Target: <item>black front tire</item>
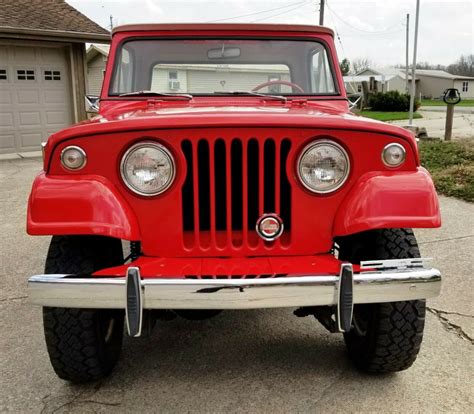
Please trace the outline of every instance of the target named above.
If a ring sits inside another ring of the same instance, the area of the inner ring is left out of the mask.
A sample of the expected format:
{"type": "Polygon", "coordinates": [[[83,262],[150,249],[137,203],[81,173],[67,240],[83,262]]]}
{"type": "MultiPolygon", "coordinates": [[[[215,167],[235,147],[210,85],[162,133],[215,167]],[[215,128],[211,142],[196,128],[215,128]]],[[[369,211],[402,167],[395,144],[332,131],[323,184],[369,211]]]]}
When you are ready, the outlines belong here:
{"type": "MultiPolygon", "coordinates": [[[[386,303],[354,305],[353,329],[344,335],[345,341],[350,358],[358,369],[371,373],[386,373],[404,370],[410,367],[416,359],[419,352],[422,340],[425,320],[425,300],[420,300],[386,303]]],[[[337,241],[340,247],[339,252],[339,259],[359,264],[361,260],[415,258],[420,256],[416,239],[411,229],[385,229],[366,232],[343,238],[337,241]]]]}
{"type": "MultiPolygon", "coordinates": [[[[43,316],[45,339],[51,363],[57,375],[62,379],[77,383],[101,379],[109,374],[115,366],[119,358],[123,339],[124,315],[124,310],[61,308],[43,307],[43,316]]],[[[102,268],[115,266],[123,263],[123,254],[120,240],[96,236],[56,236],[52,238],[48,253],[45,269],[45,273],[65,273],[87,275],[102,268]]]]}

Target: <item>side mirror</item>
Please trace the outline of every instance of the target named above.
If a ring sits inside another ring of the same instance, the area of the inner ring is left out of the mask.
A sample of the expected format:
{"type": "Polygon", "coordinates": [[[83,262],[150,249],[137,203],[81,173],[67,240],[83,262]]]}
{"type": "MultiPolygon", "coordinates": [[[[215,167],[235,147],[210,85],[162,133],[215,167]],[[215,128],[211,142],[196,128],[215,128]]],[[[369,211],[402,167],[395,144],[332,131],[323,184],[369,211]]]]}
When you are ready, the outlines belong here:
{"type": "Polygon", "coordinates": [[[97,113],[99,112],[100,98],[101,97],[97,96],[86,95],[85,100],[86,108],[86,112],[89,113],[97,113]]]}

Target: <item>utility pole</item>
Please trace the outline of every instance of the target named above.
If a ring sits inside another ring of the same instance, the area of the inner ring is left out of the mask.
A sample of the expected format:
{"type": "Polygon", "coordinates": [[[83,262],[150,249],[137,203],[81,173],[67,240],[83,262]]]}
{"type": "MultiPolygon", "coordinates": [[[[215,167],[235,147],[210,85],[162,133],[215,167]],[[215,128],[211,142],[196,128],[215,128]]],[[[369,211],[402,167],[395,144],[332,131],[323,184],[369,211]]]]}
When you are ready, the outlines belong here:
{"type": "Polygon", "coordinates": [[[114,26],[113,23],[113,17],[114,16],[110,15],[110,30],[111,32],[114,26]]]}
{"type": "Polygon", "coordinates": [[[406,64],[405,75],[406,79],[405,84],[405,89],[407,95],[409,92],[409,83],[408,79],[409,71],[409,18],[410,16],[407,12],[406,19],[406,64]]]}
{"type": "Polygon", "coordinates": [[[324,14],[325,0],[320,0],[319,19],[319,25],[322,26],[324,25],[324,14]]]}
{"type": "Polygon", "coordinates": [[[417,52],[418,30],[419,18],[420,0],[417,0],[416,7],[415,26],[414,41],[413,64],[412,68],[411,87],[410,101],[409,122],[410,127],[413,123],[413,115],[415,98],[416,88],[415,76],[416,74],[416,62],[417,52]]]}

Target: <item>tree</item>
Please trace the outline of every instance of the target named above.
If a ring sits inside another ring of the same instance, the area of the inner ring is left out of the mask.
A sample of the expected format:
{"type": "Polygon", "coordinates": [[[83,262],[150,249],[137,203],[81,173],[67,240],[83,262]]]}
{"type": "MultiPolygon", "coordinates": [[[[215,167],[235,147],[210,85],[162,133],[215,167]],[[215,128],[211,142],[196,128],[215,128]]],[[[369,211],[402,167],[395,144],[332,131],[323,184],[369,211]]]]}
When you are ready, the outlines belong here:
{"type": "Polygon", "coordinates": [[[350,61],[346,58],[344,58],[340,63],[340,68],[343,76],[345,76],[349,74],[350,70],[350,61]]]}
{"type": "Polygon", "coordinates": [[[367,58],[357,58],[352,61],[352,65],[353,71],[354,73],[358,73],[365,69],[369,68],[372,64],[372,62],[367,58]]]}
{"type": "Polygon", "coordinates": [[[452,64],[447,67],[447,71],[452,74],[456,75],[465,76],[474,76],[474,54],[464,56],[463,54],[454,64],[452,64]]]}

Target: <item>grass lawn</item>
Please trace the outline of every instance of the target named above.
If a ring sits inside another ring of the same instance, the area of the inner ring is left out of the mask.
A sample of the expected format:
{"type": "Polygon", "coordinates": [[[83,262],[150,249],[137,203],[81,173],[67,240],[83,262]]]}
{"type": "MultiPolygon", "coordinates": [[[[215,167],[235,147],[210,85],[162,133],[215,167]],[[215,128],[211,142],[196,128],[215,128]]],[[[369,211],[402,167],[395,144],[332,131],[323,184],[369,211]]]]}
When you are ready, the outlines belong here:
{"type": "MultiPolygon", "coordinates": [[[[360,115],[373,119],[384,121],[404,120],[409,118],[409,112],[387,112],[375,111],[365,110],[360,112],[360,115]]],[[[423,117],[415,111],[414,115],[414,119],[421,118],[423,117]]]]}
{"type": "MultiPolygon", "coordinates": [[[[446,106],[446,105],[443,100],[422,99],[421,102],[421,106],[446,106]]],[[[462,101],[455,106],[474,106],[474,99],[467,99],[465,100],[460,100],[462,101]]]]}
{"type": "Polygon", "coordinates": [[[437,191],[442,194],[459,198],[474,203],[474,140],[465,141],[454,141],[446,142],[440,141],[420,142],[419,146],[422,165],[429,170],[434,180],[437,191]]]}

